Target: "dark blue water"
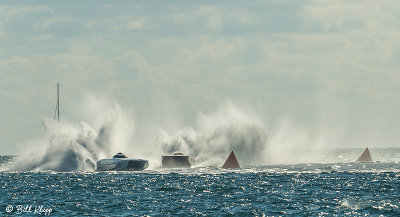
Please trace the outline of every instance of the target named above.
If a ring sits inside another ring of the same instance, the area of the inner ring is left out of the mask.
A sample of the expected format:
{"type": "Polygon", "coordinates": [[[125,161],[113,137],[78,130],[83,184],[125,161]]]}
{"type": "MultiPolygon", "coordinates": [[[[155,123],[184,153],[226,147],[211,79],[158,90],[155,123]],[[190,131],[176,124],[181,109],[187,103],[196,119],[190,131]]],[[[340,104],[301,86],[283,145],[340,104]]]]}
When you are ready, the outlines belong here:
{"type": "Polygon", "coordinates": [[[281,215],[312,216],[374,215],[400,216],[400,163],[337,163],[335,164],[307,164],[264,166],[255,166],[237,170],[226,170],[215,168],[200,168],[176,170],[159,169],[140,172],[105,172],[65,173],[43,172],[0,172],[0,216],[17,216],[17,205],[24,207],[31,205],[31,211],[20,214],[31,216],[45,215],[47,213],[34,213],[34,208],[40,206],[51,210],[50,216],[80,216],[84,215],[101,216],[123,216],[134,215],[166,216],[171,215],[194,216],[277,216],[281,215]],[[14,207],[10,213],[5,212],[8,205],[14,207]]]}

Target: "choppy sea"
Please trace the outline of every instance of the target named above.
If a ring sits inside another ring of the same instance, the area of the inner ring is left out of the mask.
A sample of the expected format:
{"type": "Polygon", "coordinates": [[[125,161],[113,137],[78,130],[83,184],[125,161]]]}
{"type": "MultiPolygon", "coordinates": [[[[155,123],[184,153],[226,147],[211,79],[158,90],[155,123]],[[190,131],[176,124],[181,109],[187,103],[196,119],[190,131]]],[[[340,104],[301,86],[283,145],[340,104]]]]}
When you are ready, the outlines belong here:
{"type": "MultiPolygon", "coordinates": [[[[26,172],[6,171],[0,172],[0,216],[141,216],[282,216],[388,216],[400,216],[400,162],[392,160],[385,162],[363,163],[319,163],[245,166],[241,169],[228,170],[209,167],[201,167],[189,169],[160,169],[137,172],[94,172],[60,173],[48,171],[40,172],[26,172]]],[[[3,164],[11,159],[7,156],[1,156],[3,164]]]]}

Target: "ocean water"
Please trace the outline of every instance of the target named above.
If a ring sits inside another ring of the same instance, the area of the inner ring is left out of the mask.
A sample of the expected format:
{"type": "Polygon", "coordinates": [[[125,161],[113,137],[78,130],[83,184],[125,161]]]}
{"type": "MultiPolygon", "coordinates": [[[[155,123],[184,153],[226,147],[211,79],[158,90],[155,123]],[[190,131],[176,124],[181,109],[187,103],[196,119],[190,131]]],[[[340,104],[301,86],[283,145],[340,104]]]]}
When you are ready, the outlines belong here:
{"type": "MultiPolygon", "coordinates": [[[[6,171],[0,172],[0,216],[85,216],[169,216],[173,215],[184,216],[339,216],[347,215],[352,216],[370,215],[372,216],[400,216],[400,162],[376,162],[374,163],[326,163],[247,166],[242,169],[227,170],[218,168],[206,167],[187,169],[160,169],[137,172],[92,172],[60,173],[48,171],[38,172],[26,172],[6,171]]],[[[3,163],[7,161],[3,155],[3,163]]]]}

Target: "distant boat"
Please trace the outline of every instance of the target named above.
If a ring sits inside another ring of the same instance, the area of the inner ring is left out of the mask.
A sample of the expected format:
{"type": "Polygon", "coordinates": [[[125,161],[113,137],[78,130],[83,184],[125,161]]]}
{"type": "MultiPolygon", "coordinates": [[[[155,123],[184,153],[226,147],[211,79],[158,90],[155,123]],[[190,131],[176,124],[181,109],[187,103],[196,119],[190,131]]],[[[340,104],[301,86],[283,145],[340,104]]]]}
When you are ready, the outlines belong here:
{"type": "Polygon", "coordinates": [[[357,162],[373,162],[371,155],[369,151],[368,146],[363,153],[361,155],[356,161],[357,162]]]}
{"type": "Polygon", "coordinates": [[[240,168],[239,162],[238,161],[233,151],[232,151],[225,163],[224,163],[222,167],[223,169],[227,169],[240,168]]]}
{"type": "Polygon", "coordinates": [[[97,170],[100,171],[138,171],[146,169],[149,165],[147,160],[139,159],[131,159],[126,156],[122,153],[116,153],[118,154],[114,155],[112,159],[103,159],[97,162],[97,170]]]}
{"type": "Polygon", "coordinates": [[[163,155],[162,158],[162,166],[166,168],[191,168],[190,157],[189,155],[185,155],[182,153],[175,153],[172,155],[163,155]]]}

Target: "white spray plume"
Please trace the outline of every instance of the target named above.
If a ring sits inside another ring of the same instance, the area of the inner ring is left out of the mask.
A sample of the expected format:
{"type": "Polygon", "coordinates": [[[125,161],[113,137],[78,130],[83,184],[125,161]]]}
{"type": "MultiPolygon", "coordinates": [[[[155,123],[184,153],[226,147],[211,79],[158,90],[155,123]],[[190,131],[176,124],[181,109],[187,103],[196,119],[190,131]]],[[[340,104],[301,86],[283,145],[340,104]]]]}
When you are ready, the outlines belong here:
{"type": "Polygon", "coordinates": [[[275,126],[270,132],[270,136],[267,149],[267,153],[269,153],[269,157],[268,162],[277,163],[291,163],[308,162],[312,161],[311,156],[307,154],[309,150],[308,147],[314,143],[304,129],[298,126],[287,119],[285,119],[278,122],[275,126]],[[301,152],[303,154],[298,154],[301,152]]]}
{"type": "MultiPolygon", "coordinates": [[[[263,123],[253,112],[239,108],[232,103],[226,103],[215,112],[210,114],[199,113],[195,126],[185,128],[171,132],[177,126],[170,126],[159,130],[158,138],[158,146],[154,146],[152,142],[138,142],[138,138],[134,137],[134,130],[133,111],[121,108],[118,103],[108,100],[90,96],[83,99],[83,103],[76,106],[76,113],[80,115],[79,120],[84,120],[76,123],[71,123],[63,119],[59,124],[53,120],[47,118],[43,124],[46,130],[45,136],[33,142],[26,143],[23,150],[9,169],[14,170],[27,170],[40,171],[44,170],[63,171],[90,171],[95,169],[95,163],[100,159],[112,157],[116,152],[123,152],[130,157],[150,160],[150,168],[156,168],[160,166],[161,154],[172,154],[177,151],[193,156],[196,161],[195,166],[221,166],[233,149],[241,165],[272,163],[288,163],[321,162],[321,153],[314,151],[319,147],[326,147],[319,145],[327,142],[323,135],[314,136],[303,127],[298,126],[289,121],[282,121],[271,130],[267,138],[267,130],[263,123]]],[[[151,130],[144,132],[148,137],[152,137],[157,132],[146,132],[151,130]]]]}
{"type": "Polygon", "coordinates": [[[267,136],[266,130],[261,122],[251,112],[247,112],[239,109],[230,102],[214,114],[208,115],[200,114],[195,128],[188,127],[177,132],[172,136],[165,130],[161,129],[158,139],[161,146],[165,154],[171,154],[175,152],[182,152],[195,157],[198,166],[221,166],[233,149],[241,164],[254,164],[263,162],[264,149],[266,144],[267,136]]]}
{"type": "Polygon", "coordinates": [[[337,157],[331,149],[329,152],[329,147],[336,144],[337,141],[340,141],[340,137],[335,138],[331,135],[336,131],[332,130],[325,130],[325,128],[311,130],[307,127],[293,122],[289,119],[281,119],[270,132],[270,135],[266,151],[269,155],[269,163],[280,164],[310,163],[325,162],[336,162],[344,160],[337,157]]]}
{"type": "Polygon", "coordinates": [[[10,170],[24,170],[41,171],[45,170],[60,171],[91,171],[95,169],[95,164],[99,159],[111,156],[117,152],[127,150],[128,145],[132,139],[134,126],[129,112],[125,112],[117,103],[92,97],[87,97],[82,105],[80,105],[81,113],[89,120],[91,124],[82,121],[77,124],[71,124],[64,120],[59,123],[51,119],[46,119],[43,123],[45,130],[45,137],[34,142],[26,143],[24,151],[19,154],[15,161],[11,166],[10,170]]]}

